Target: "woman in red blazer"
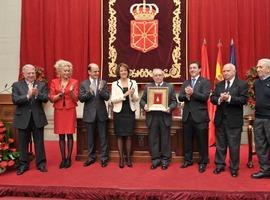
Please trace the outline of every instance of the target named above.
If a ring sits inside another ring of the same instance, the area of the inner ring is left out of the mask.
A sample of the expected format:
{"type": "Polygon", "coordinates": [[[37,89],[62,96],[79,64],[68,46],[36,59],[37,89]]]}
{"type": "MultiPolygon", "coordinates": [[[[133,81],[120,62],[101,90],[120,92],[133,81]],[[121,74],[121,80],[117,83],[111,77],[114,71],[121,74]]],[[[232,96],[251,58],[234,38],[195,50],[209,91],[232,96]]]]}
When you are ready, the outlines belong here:
{"type": "Polygon", "coordinates": [[[73,133],[75,133],[76,121],[76,109],[78,98],[78,81],[71,78],[73,68],[71,63],[67,61],[63,60],[56,61],[55,67],[59,76],[60,77],[52,80],[50,86],[50,99],[53,103],[54,109],[54,130],[55,134],[59,134],[59,143],[62,159],[59,167],[60,169],[65,168],[69,168],[71,165],[71,158],[73,146],[73,133]],[[65,151],[66,147],[65,135],[67,135],[67,147],[68,151],[67,156],[65,151]]]}

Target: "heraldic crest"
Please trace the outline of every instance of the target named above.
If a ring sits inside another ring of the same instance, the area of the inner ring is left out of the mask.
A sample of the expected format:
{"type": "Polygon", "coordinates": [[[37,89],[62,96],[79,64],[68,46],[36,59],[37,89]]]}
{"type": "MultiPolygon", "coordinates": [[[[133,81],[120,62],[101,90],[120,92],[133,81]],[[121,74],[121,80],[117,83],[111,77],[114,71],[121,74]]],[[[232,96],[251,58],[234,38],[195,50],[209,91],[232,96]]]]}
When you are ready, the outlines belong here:
{"type": "Polygon", "coordinates": [[[130,8],[130,13],[133,15],[135,20],[131,20],[131,25],[130,44],[131,48],[135,49],[144,53],[148,52],[158,47],[158,20],[154,19],[157,14],[159,13],[159,9],[157,5],[155,4],[146,4],[146,0],[143,0],[143,3],[133,4],[130,8]]]}

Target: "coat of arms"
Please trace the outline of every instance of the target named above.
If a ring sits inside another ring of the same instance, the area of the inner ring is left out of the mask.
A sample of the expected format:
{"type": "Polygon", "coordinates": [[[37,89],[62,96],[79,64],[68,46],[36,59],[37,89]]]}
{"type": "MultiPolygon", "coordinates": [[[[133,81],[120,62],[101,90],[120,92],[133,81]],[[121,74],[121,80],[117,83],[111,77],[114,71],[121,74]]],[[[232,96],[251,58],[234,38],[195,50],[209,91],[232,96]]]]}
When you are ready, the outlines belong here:
{"type": "Polygon", "coordinates": [[[130,8],[130,13],[134,16],[135,20],[131,20],[131,26],[130,43],[131,47],[135,49],[144,53],[148,52],[158,47],[158,20],[154,20],[155,16],[155,15],[159,13],[159,9],[156,4],[146,4],[146,0],[143,0],[143,3],[135,4],[133,4],[130,8]]]}

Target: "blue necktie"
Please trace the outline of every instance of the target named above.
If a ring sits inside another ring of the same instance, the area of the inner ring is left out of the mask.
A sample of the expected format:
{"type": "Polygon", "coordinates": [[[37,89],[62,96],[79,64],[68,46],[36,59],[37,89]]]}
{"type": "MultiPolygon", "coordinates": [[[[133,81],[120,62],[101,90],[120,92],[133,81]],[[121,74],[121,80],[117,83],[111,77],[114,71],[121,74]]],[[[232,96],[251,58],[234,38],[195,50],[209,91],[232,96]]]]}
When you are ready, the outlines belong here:
{"type": "Polygon", "coordinates": [[[194,88],[196,79],[191,79],[191,87],[194,88]]]}

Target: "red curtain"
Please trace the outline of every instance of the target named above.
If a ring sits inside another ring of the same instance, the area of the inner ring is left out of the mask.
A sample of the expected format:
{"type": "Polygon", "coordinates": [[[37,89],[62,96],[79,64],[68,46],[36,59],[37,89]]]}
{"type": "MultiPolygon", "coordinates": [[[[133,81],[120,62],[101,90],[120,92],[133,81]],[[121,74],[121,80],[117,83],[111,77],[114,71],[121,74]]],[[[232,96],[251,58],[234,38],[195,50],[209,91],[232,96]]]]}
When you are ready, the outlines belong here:
{"type": "Polygon", "coordinates": [[[100,35],[101,31],[100,24],[100,11],[101,1],[97,0],[23,0],[22,3],[21,39],[20,64],[21,68],[25,64],[30,63],[44,68],[47,80],[52,80],[55,76],[54,62],[60,59],[65,59],[73,63],[73,76],[81,81],[87,77],[87,66],[90,62],[94,62],[100,65],[100,35]]]}
{"type": "MultiPolygon", "coordinates": [[[[61,58],[66,59],[72,62],[74,66],[74,77],[81,80],[87,76],[86,67],[89,62],[95,62],[100,64],[101,34],[100,10],[101,0],[22,0],[21,54],[20,67],[28,62],[45,68],[46,76],[49,80],[55,77],[53,66],[56,60],[61,58]]],[[[270,57],[270,0],[202,0],[188,0],[188,45],[189,61],[200,59],[200,50],[204,37],[207,40],[211,79],[213,80],[215,75],[215,67],[217,52],[217,44],[220,38],[223,44],[223,63],[229,62],[230,48],[230,39],[234,39],[236,51],[236,59],[240,78],[244,78],[244,74],[250,67],[255,65],[258,59],[264,57],[270,57]]]]}
{"type": "Polygon", "coordinates": [[[223,64],[230,62],[230,42],[232,37],[235,43],[237,68],[240,78],[244,78],[244,75],[249,68],[256,65],[258,59],[265,57],[270,57],[270,0],[258,0],[260,1],[250,0],[189,0],[188,14],[189,24],[188,34],[189,38],[188,42],[189,60],[199,60],[201,47],[204,37],[207,40],[211,79],[214,80],[215,74],[215,66],[217,54],[217,45],[220,38],[223,45],[223,64]]]}

